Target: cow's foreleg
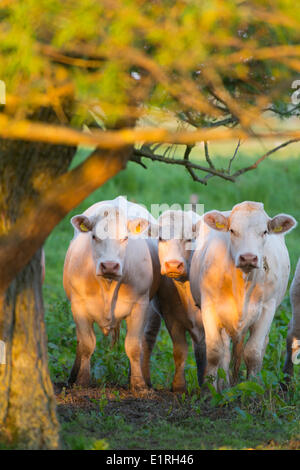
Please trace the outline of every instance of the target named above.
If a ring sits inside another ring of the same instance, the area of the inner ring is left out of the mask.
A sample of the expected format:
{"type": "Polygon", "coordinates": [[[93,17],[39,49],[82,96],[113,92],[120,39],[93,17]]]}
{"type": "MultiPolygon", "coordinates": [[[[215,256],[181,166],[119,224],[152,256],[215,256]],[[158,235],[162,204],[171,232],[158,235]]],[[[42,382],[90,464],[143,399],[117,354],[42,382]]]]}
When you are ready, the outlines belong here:
{"type": "Polygon", "coordinates": [[[217,372],[219,367],[221,367],[221,360],[224,354],[224,346],[223,339],[221,335],[221,331],[216,321],[216,316],[213,308],[203,305],[202,314],[203,321],[205,332],[206,349],[207,361],[207,366],[205,374],[207,376],[213,380],[213,385],[217,390],[217,372]]]}
{"type": "Polygon", "coordinates": [[[276,307],[275,300],[272,299],[268,302],[264,304],[261,315],[251,328],[250,331],[250,335],[244,349],[244,359],[246,364],[247,370],[247,378],[254,376],[261,370],[264,353],[268,340],[268,335],[271,325],[273,319],[275,314],[276,307]]]}
{"type": "Polygon", "coordinates": [[[198,383],[200,387],[203,385],[206,366],[206,347],[204,335],[203,336],[203,340],[199,342],[193,342],[194,354],[196,363],[197,371],[197,377],[198,383]]]}
{"type": "Polygon", "coordinates": [[[292,344],[293,340],[292,329],[292,322],[290,322],[288,328],[288,332],[286,342],[286,352],[285,361],[283,369],[283,373],[287,375],[286,379],[289,380],[289,378],[293,375],[294,367],[293,369],[292,352],[292,344]]]}
{"type": "Polygon", "coordinates": [[[142,373],[142,343],[144,330],[145,326],[148,303],[145,301],[141,301],[141,303],[136,303],[133,308],[130,315],[126,318],[127,328],[127,332],[125,340],[125,350],[130,362],[130,386],[133,391],[141,391],[148,390],[148,388],[142,373]]]}
{"type": "Polygon", "coordinates": [[[186,332],[180,323],[176,322],[172,315],[164,317],[167,328],[172,340],[173,346],[173,354],[175,365],[175,372],[172,384],[172,391],[175,392],[181,393],[186,391],[186,384],[184,371],[185,367],[185,363],[188,351],[188,346],[186,338],[186,332]]]}
{"type": "Polygon", "coordinates": [[[230,346],[230,338],[225,329],[221,329],[221,334],[223,345],[223,353],[220,359],[220,362],[219,367],[223,369],[225,373],[226,379],[224,378],[219,377],[218,380],[218,389],[221,390],[225,387],[229,385],[230,380],[229,379],[229,369],[231,357],[230,346]]]}
{"type": "Polygon", "coordinates": [[[192,312],[195,316],[195,320],[196,326],[193,327],[189,332],[192,338],[193,342],[194,354],[196,363],[197,371],[197,377],[198,383],[200,387],[203,385],[205,372],[206,368],[206,352],[205,333],[202,320],[202,317],[200,309],[197,309],[196,314],[194,310],[192,312]]]}
{"type": "Polygon", "coordinates": [[[72,308],[76,325],[77,339],[76,357],[69,379],[69,385],[75,383],[82,386],[88,386],[90,381],[90,359],[94,351],[96,343],[96,339],[93,327],[93,321],[89,320],[85,314],[75,313],[72,305],[72,308]]]}
{"type": "Polygon", "coordinates": [[[147,318],[146,323],[143,340],[143,347],[142,362],[142,372],[145,379],[147,385],[151,388],[150,367],[150,362],[151,354],[155,344],[156,340],[161,324],[161,318],[150,303],[147,313],[147,318]]]}
{"type": "Polygon", "coordinates": [[[232,376],[231,385],[236,385],[238,381],[238,376],[241,364],[241,362],[243,355],[244,343],[245,335],[243,335],[242,338],[237,339],[239,340],[234,340],[233,345],[233,372],[232,376]]]}

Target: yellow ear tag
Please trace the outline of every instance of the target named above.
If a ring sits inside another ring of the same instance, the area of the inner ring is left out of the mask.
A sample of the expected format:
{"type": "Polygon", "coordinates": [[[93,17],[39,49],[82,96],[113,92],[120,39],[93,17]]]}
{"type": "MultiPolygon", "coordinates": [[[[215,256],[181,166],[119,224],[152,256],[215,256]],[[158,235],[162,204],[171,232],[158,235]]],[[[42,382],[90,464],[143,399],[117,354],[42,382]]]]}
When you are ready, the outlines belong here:
{"type": "Polygon", "coordinates": [[[135,231],[136,233],[140,233],[141,231],[141,227],[140,223],[136,226],[135,231]]]}
{"type": "Polygon", "coordinates": [[[225,226],[224,224],[219,224],[221,223],[216,222],[216,224],[215,224],[218,229],[222,229],[226,227],[225,226]]]}
{"type": "Polygon", "coordinates": [[[277,233],[278,233],[282,231],[283,229],[283,227],[281,226],[277,227],[276,227],[272,230],[277,233]]]}
{"type": "Polygon", "coordinates": [[[84,232],[88,232],[89,231],[87,227],[86,227],[84,223],[81,223],[80,225],[80,229],[84,232]]]}

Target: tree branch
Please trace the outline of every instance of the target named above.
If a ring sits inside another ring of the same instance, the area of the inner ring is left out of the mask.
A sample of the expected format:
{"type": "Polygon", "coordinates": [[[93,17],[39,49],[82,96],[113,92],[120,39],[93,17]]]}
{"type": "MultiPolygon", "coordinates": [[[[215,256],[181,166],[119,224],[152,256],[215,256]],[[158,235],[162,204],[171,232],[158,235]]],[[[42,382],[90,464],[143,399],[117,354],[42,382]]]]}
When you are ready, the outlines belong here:
{"type": "MultiPolygon", "coordinates": [[[[206,183],[204,179],[197,176],[195,172],[192,167],[188,166],[186,166],[186,168],[188,172],[191,176],[193,180],[200,183],[205,185],[206,183]]],[[[184,161],[189,161],[189,157],[191,152],[194,147],[194,145],[187,145],[186,148],[184,155],[184,161]]]]}
{"type": "Polygon", "coordinates": [[[241,144],[241,140],[239,138],[238,143],[234,152],[233,156],[230,160],[228,165],[228,169],[227,170],[228,174],[230,174],[231,166],[237,154],[239,148],[241,144]]]}
{"type": "Polygon", "coordinates": [[[256,162],[249,166],[238,170],[233,174],[231,176],[235,179],[242,174],[243,174],[249,171],[256,169],[260,163],[270,156],[270,155],[283,148],[293,143],[298,142],[300,141],[299,137],[298,139],[292,139],[283,143],[276,147],[270,150],[260,157],[256,162]]]}
{"type": "Polygon", "coordinates": [[[134,148],[130,160],[134,161],[145,167],[141,160],[142,157],[168,164],[183,166],[187,169],[193,180],[202,184],[207,185],[207,181],[211,178],[215,176],[219,177],[228,181],[235,182],[237,178],[244,173],[253,170],[270,155],[292,143],[299,142],[300,138],[296,139],[292,139],[283,143],[267,152],[254,163],[247,167],[241,168],[231,175],[230,172],[232,163],[236,157],[242,141],[239,140],[233,155],[229,161],[228,168],[226,169],[216,169],[209,156],[208,152],[207,143],[205,149],[206,160],[210,166],[206,167],[190,161],[189,158],[194,145],[187,145],[182,158],[168,158],[165,156],[166,152],[162,155],[156,154],[155,151],[158,147],[155,144],[154,149],[149,145],[144,144],[139,148],[134,148]],[[202,171],[208,174],[202,179],[196,174],[194,170],[202,171]]]}
{"type": "Polygon", "coordinates": [[[300,129],[278,131],[273,129],[267,119],[263,121],[266,127],[269,123],[270,131],[251,134],[251,129],[246,130],[239,128],[207,128],[192,130],[171,131],[165,128],[159,127],[145,127],[135,128],[125,127],[120,130],[105,131],[95,130],[90,133],[83,132],[66,126],[62,126],[39,123],[27,120],[17,121],[9,118],[5,115],[0,113],[0,136],[9,139],[16,139],[32,141],[50,142],[54,144],[75,145],[84,145],[88,147],[97,147],[105,149],[115,149],[140,142],[151,143],[155,142],[171,144],[192,144],[197,142],[214,140],[217,141],[229,139],[266,138],[275,138],[287,137],[295,139],[300,139],[300,129]]]}
{"type": "Polygon", "coordinates": [[[205,155],[206,160],[209,165],[209,166],[211,169],[215,169],[215,167],[212,162],[210,158],[208,149],[208,145],[207,141],[204,141],[204,145],[205,155]]]}
{"type": "Polygon", "coordinates": [[[97,150],[80,165],[59,177],[50,188],[41,193],[38,202],[34,204],[26,214],[21,217],[7,234],[0,237],[0,264],[2,268],[0,272],[0,291],[4,292],[16,275],[29,261],[53,229],[67,213],[75,207],[93,191],[126,167],[127,161],[132,152],[132,147],[124,147],[123,149],[106,151],[97,150]]]}
{"type": "Polygon", "coordinates": [[[191,170],[198,170],[206,172],[224,179],[230,181],[234,181],[233,177],[229,175],[224,172],[211,167],[207,167],[191,162],[188,158],[191,150],[189,145],[185,151],[185,155],[184,159],[169,158],[153,153],[150,146],[144,144],[141,148],[134,148],[133,152],[134,158],[133,160],[134,162],[136,157],[143,157],[156,161],[162,162],[168,164],[183,166],[187,169],[195,181],[201,182],[202,184],[206,184],[205,180],[197,177],[195,173],[191,170]]]}

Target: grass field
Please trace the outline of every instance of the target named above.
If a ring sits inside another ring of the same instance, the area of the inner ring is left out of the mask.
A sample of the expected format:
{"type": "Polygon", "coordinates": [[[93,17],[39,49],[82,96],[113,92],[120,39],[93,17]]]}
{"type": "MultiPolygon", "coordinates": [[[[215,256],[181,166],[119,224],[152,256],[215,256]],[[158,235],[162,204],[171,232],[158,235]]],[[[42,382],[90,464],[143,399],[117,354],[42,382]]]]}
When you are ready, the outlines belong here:
{"type": "MultiPolygon", "coordinates": [[[[186,368],[188,391],[187,395],[177,396],[169,392],[174,369],[171,343],[165,328],[161,329],[152,360],[152,379],[155,391],[145,397],[134,397],[127,389],[128,360],[124,350],[124,330],[119,344],[110,349],[110,341],[97,330],[97,345],[92,361],[92,368],[95,386],[85,390],[64,388],[75,356],[76,342],[75,326],[62,286],[62,276],[64,257],[73,232],[69,221],[72,215],[80,213],[95,202],[126,194],[129,200],[145,204],[149,208],[152,203],[189,203],[191,194],[198,194],[198,203],[204,203],[205,211],[213,209],[228,210],[235,204],[244,200],[263,201],[268,215],[273,216],[281,212],[290,213],[300,222],[300,200],[299,196],[300,174],[299,168],[300,152],[299,143],[277,153],[256,170],[244,175],[234,184],[213,177],[206,187],[194,182],[184,169],[158,163],[147,163],[148,170],[130,162],[127,169],[94,193],[62,221],[52,233],[46,243],[46,276],[44,291],[51,377],[56,386],[63,445],[71,449],[187,449],[300,448],[300,391],[299,366],[296,367],[295,378],[287,394],[282,392],[279,385],[281,380],[287,327],[291,312],[288,294],[276,314],[272,327],[261,376],[258,382],[248,383],[220,394],[198,389],[194,362],[191,346],[186,368]]],[[[291,259],[291,280],[300,252],[300,225],[286,239],[291,259]]],[[[242,148],[234,166],[245,166],[265,152],[259,145],[247,152],[242,148]]],[[[232,156],[232,144],[222,146],[218,143],[213,150],[214,161],[226,168],[228,163],[224,156],[232,156]]],[[[85,154],[81,150],[73,164],[77,164],[85,154]]],[[[203,157],[200,151],[196,156],[200,161],[203,157]]]]}

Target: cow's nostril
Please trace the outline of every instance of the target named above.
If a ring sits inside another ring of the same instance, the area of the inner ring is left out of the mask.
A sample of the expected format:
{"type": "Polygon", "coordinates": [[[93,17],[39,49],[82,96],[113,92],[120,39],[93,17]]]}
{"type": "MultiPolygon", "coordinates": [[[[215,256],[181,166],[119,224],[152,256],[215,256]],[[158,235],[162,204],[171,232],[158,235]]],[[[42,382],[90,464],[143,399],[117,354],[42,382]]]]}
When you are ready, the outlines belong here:
{"type": "Polygon", "coordinates": [[[240,265],[257,265],[258,261],[258,257],[257,256],[250,253],[246,253],[242,255],[240,255],[239,260],[240,265]]]}
{"type": "Polygon", "coordinates": [[[166,269],[167,271],[170,270],[180,271],[184,269],[184,263],[180,261],[176,260],[172,260],[165,263],[166,269]]]}
{"type": "Polygon", "coordinates": [[[102,272],[105,273],[114,273],[118,272],[118,271],[120,267],[119,263],[111,262],[101,262],[100,264],[102,272]]]}

